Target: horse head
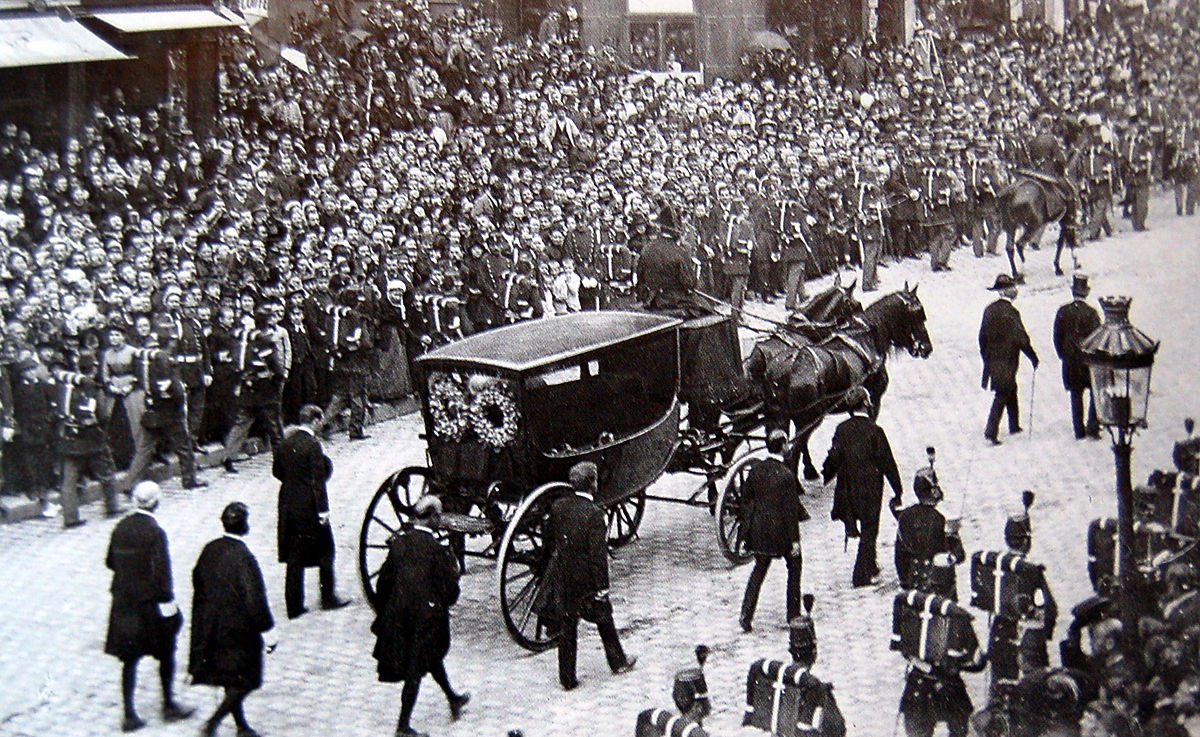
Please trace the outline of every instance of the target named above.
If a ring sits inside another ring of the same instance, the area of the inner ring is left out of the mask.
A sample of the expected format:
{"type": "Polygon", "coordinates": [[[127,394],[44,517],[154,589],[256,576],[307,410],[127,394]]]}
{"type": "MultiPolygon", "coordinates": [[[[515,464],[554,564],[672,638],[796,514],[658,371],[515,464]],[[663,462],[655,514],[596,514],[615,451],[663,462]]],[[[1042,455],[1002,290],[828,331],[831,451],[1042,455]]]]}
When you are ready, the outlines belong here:
{"type": "Polygon", "coordinates": [[[811,322],[840,324],[848,319],[853,315],[862,311],[862,305],[852,296],[858,280],[853,281],[847,286],[843,286],[839,273],[832,286],[808,299],[798,310],[811,322]]]}
{"type": "Polygon", "coordinates": [[[864,319],[875,338],[876,346],[882,351],[904,348],[915,358],[927,358],[933,351],[932,343],[926,328],[926,314],[918,296],[916,285],[910,288],[906,282],[904,289],[885,296],[864,311],[864,319]]]}
{"type": "Polygon", "coordinates": [[[903,291],[898,293],[904,305],[904,319],[907,326],[906,333],[906,347],[912,357],[926,359],[933,351],[932,342],[927,330],[925,310],[917,294],[918,285],[913,285],[910,289],[906,281],[903,291]]]}

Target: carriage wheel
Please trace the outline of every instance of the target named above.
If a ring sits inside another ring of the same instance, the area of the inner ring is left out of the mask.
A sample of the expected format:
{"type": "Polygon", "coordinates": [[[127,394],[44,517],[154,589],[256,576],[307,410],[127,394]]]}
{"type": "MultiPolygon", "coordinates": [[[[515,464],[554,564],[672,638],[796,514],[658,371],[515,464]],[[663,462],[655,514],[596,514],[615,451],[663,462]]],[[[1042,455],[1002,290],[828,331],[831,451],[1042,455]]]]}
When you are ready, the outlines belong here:
{"type": "Polygon", "coordinates": [[[376,605],[376,580],[388,553],[389,542],[394,535],[411,524],[411,510],[416,501],[429,489],[431,482],[431,470],[424,467],[407,467],[390,476],[381,484],[366,509],[359,542],[359,572],[365,598],[372,606],[376,605]]]}
{"type": "Polygon", "coordinates": [[[644,490],[638,493],[610,506],[605,509],[607,528],[607,541],[610,548],[615,549],[622,547],[632,541],[637,532],[643,517],[646,502],[644,490]]]}
{"type": "Polygon", "coordinates": [[[716,531],[719,545],[722,552],[731,563],[738,565],[748,562],[752,557],[746,549],[742,539],[741,512],[742,490],[753,461],[758,459],[754,456],[747,456],[736,463],[729,473],[725,485],[718,498],[716,509],[716,531]]]}
{"type": "Polygon", "coordinates": [[[548,557],[545,535],[545,528],[552,502],[560,492],[571,490],[568,485],[560,482],[552,482],[539,487],[527,496],[515,512],[504,533],[497,564],[497,579],[501,609],[507,630],[516,643],[527,650],[539,652],[554,645],[554,634],[534,609],[542,584],[548,557]]]}

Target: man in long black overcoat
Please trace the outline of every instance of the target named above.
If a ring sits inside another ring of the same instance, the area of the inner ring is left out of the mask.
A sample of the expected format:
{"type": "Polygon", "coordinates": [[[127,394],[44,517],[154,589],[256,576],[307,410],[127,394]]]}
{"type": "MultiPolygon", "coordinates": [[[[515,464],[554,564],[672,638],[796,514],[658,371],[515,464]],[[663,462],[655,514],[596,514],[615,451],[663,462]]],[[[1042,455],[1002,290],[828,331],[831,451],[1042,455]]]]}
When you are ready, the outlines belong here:
{"type": "Polygon", "coordinates": [[[541,593],[535,607],[541,617],[558,623],[558,662],[560,683],[566,691],[577,687],[576,662],[579,619],[584,619],[597,625],[610,669],[618,674],[632,670],[637,658],[628,658],[622,649],[612,616],[612,606],[608,596],[609,581],[606,519],[603,510],[593,502],[598,480],[598,470],[595,464],[585,461],[572,466],[568,480],[575,491],[558,499],[552,505],[546,533],[550,556],[541,593]]]}
{"type": "Polygon", "coordinates": [[[1019,313],[1012,303],[1017,295],[1017,287],[1011,276],[1000,273],[989,290],[1000,292],[1000,297],[984,310],[978,339],[983,365],[982,387],[994,391],[994,397],[985,428],[985,438],[995,445],[999,444],[998,432],[1001,416],[1007,411],[1010,434],[1021,432],[1016,379],[1020,354],[1025,352],[1036,372],[1039,361],[1019,313]]]}
{"type": "Polygon", "coordinates": [[[134,708],[137,664],[141,657],[150,656],[158,660],[163,700],[162,713],[165,721],[178,721],[191,715],[194,710],[180,707],[173,698],[176,639],[183,620],[173,596],[173,583],[167,537],[154,516],[160,497],[159,485],[152,481],[142,481],[134,488],[132,495],[137,508],[114,527],[106,558],[106,566],[114,572],[111,587],[112,599],[105,650],[122,661],[122,693],[124,709],[123,731],[130,732],[145,726],[134,708]]]}
{"type": "Polygon", "coordinates": [[[288,618],[293,619],[307,612],[304,603],[304,570],[316,566],[319,570],[322,609],[337,609],[350,603],[336,596],[334,578],[334,546],[330,523],[326,484],[332,473],[332,462],[324,453],[314,431],[322,422],[323,416],[319,407],[307,405],[300,410],[300,423],[282,442],[273,458],[273,475],[281,482],[278,500],[277,544],[279,562],[286,564],[285,597],[288,618]]]}
{"type": "Polygon", "coordinates": [[[440,500],[428,494],[413,507],[417,522],[412,528],[396,536],[390,544],[388,556],[380,570],[376,592],[376,618],[370,629],[377,637],[373,655],[378,662],[378,679],[382,682],[404,682],[397,732],[398,737],[422,734],[412,730],[410,722],[422,679],[427,672],[442,689],[448,701],[452,717],[456,720],[469,699],[469,694],[456,694],[450,685],[443,661],[450,647],[449,609],[459,597],[459,571],[454,553],[434,537],[432,527],[440,513],[440,500]]]}
{"type": "Polygon", "coordinates": [[[876,560],[876,548],[884,478],[888,481],[896,498],[902,496],[902,483],[888,440],[883,430],[869,417],[870,401],[866,390],[859,387],[852,390],[847,400],[851,416],[837,427],[830,450],[823,465],[823,478],[827,485],[836,475],[837,483],[830,518],[844,522],[847,537],[861,536],[851,582],[857,587],[869,585],[880,572],[876,560]]]}
{"type": "Polygon", "coordinates": [[[252,737],[256,735],[246,721],[243,711],[243,700],[262,685],[264,634],[274,626],[259,564],[242,539],[249,531],[248,508],[242,502],[233,502],[222,511],[221,520],[226,534],[206,544],[193,570],[193,605],[189,670],[194,683],[224,687],[224,699],[204,725],[202,734],[211,737],[225,716],[232,715],[241,737],[252,737]]]}
{"type": "Polygon", "coordinates": [[[1090,289],[1087,275],[1074,274],[1072,289],[1073,301],[1059,308],[1054,323],[1053,333],[1055,349],[1062,362],[1062,375],[1064,387],[1070,396],[1072,422],[1076,439],[1099,436],[1099,426],[1096,415],[1094,397],[1089,400],[1086,425],[1084,421],[1083,402],[1084,392],[1091,389],[1090,372],[1079,349],[1080,341],[1101,325],[1101,319],[1097,310],[1086,302],[1090,289]]]}
{"type": "Polygon", "coordinates": [[[767,441],[768,457],[755,463],[748,473],[742,488],[742,505],[745,512],[745,540],[747,548],[755,556],[755,564],[748,580],[741,609],[740,622],[743,631],[750,632],[760,590],[772,560],[782,556],[785,560],[788,572],[786,595],[787,621],[801,615],[801,583],[802,561],[800,523],[809,517],[799,498],[803,491],[796,475],[785,463],[782,455],[787,436],[782,430],[772,430],[767,441]]]}
{"type": "Polygon", "coordinates": [[[637,265],[637,284],[641,299],[647,309],[681,317],[692,317],[705,312],[694,303],[694,294],[697,284],[695,265],[691,257],[679,242],[673,210],[664,207],[659,217],[659,233],[649,241],[643,249],[637,265]]]}

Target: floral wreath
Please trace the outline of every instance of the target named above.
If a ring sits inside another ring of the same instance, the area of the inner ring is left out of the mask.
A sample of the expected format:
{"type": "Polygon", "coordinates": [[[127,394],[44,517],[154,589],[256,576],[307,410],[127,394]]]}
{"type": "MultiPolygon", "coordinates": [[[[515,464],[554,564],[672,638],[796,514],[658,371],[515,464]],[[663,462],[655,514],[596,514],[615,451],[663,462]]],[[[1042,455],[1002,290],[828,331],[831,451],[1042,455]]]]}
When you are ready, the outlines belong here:
{"type": "Polygon", "coordinates": [[[516,404],[510,393],[503,388],[495,386],[478,393],[471,402],[469,416],[471,427],[480,440],[489,445],[497,448],[507,446],[515,440],[518,428],[519,414],[516,404]],[[494,421],[498,413],[499,425],[494,421]]]}
{"type": "Polygon", "coordinates": [[[429,408],[434,432],[437,436],[453,440],[460,440],[472,420],[469,416],[470,406],[462,389],[453,379],[447,376],[441,376],[432,380],[429,398],[429,408]]]}

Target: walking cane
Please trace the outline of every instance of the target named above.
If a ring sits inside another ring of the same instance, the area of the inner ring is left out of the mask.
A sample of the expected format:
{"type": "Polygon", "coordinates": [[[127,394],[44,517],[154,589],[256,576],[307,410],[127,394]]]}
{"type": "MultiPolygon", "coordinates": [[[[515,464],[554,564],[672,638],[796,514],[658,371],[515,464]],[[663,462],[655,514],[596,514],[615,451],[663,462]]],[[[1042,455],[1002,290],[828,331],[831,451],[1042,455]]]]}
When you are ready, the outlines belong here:
{"type": "Polygon", "coordinates": [[[1037,367],[1034,367],[1031,382],[1029,420],[1029,437],[1032,439],[1034,428],[1034,404],[1036,388],[1037,367]]]}

